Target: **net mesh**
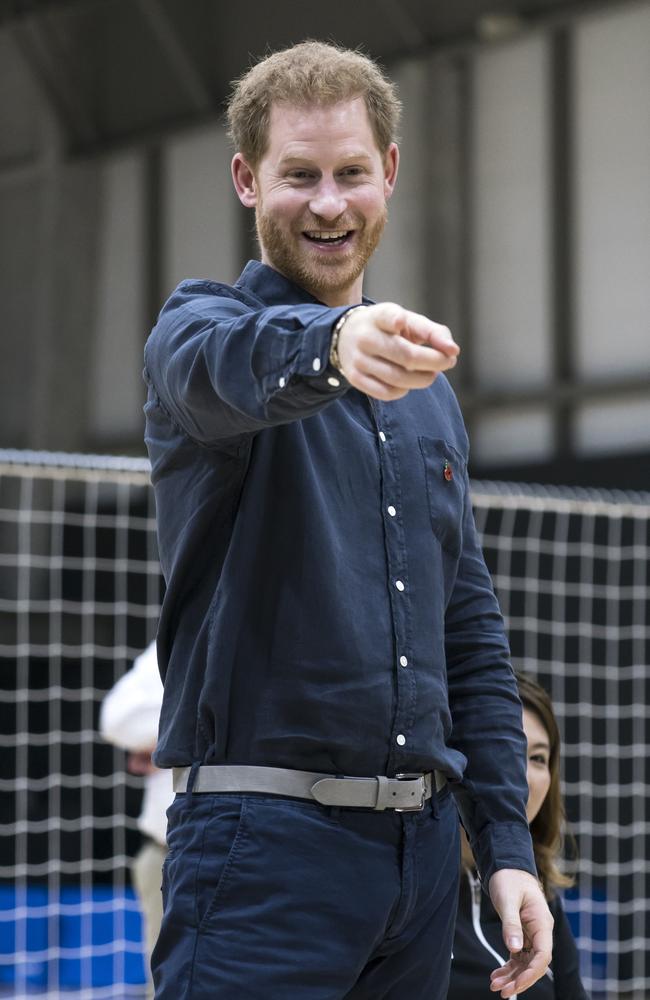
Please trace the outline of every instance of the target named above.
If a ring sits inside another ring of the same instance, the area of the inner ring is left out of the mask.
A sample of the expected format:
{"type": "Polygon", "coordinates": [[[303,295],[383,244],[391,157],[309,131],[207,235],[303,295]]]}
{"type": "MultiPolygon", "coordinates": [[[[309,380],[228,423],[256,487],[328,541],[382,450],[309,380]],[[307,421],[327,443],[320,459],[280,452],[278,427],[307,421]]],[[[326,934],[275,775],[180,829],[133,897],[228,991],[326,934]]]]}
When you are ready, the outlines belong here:
{"type": "Polygon", "coordinates": [[[561,489],[529,489],[476,483],[473,504],[485,553],[508,627],[514,665],[539,679],[551,694],[563,738],[563,786],[569,823],[578,845],[577,888],[566,894],[565,902],[581,954],[585,984],[594,996],[642,999],[650,993],[650,965],[648,953],[649,827],[647,814],[649,713],[648,707],[650,496],[561,489]]]}
{"type": "Polygon", "coordinates": [[[50,997],[73,988],[91,998],[141,996],[144,977],[139,912],[129,880],[129,862],[139,843],[137,824],[141,795],[140,780],[125,772],[125,755],[102,742],[96,731],[102,697],[155,634],[161,594],[161,581],[155,541],[155,516],[146,463],[2,452],[0,462],[0,989],[15,997],[45,991],[50,997]]]}
{"type": "MultiPolygon", "coordinates": [[[[125,755],[102,742],[96,731],[103,696],[154,636],[162,589],[156,550],[154,506],[146,461],[0,451],[0,995],[85,996],[89,998],[143,996],[145,983],[139,911],[130,883],[129,864],[140,843],[137,824],[142,780],[125,772],[125,755]]],[[[566,895],[566,906],[580,948],[585,985],[594,997],[640,1000],[650,994],[650,961],[648,957],[648,707],[648,602],[650,554],[650,496],[473,483],[473,498],[478,527],[510,634],[514,664],[541,680],[552,695],[564,741],[563,775],[568,817],[578,845],[577,887],[566,895]]]]}

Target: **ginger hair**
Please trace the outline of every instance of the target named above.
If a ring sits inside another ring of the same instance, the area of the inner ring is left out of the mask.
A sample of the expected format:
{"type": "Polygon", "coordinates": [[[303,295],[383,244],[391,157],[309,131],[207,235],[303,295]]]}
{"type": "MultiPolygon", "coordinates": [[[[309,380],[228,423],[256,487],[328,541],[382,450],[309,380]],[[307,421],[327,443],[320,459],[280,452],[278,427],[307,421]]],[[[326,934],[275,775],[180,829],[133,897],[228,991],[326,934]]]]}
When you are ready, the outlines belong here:
{"type": "Polygon", "coordinates": [[[396,137],[401,109],[395,86],[373,60],[359,52],[314,40],[308,40],[270,55],[258,62],[235,82],[227,107],[229,134],[235,146],[252,168],[257,167],[268,146],[268,132],[272,105],[285,104],[298,107],[327,106],[359,97],[364,100],[378,149],[384,155],[396,137]]]}

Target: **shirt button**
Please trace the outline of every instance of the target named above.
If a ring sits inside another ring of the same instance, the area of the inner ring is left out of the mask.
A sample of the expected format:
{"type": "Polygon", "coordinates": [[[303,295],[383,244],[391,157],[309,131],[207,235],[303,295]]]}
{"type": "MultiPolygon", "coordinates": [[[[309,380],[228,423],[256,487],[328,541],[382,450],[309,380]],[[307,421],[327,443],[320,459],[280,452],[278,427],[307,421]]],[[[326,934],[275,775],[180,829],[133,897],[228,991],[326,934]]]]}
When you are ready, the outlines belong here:
{"type": "Polygon", "coordinates": [[[408,664],[408,660],[406,656],[402,655],[399,660],[400,664],[402,667],[406,667],[408,664]]]}
{"type": "Polygon", "coordinates": [[[399,592],[404,591],[405,587],[404,583],[400,580],[395,580],[395,585],[399,592]]]}
{"type": "Polygon", "coordinates": [[[404,735],[400,734],[396,736],[396,741],[399,746],[404,746],[406,743],[406,738],[404,735]]]}
{"type": "Polygon", "coordinates": [[[383,444],[386,440],[386,436],[384,432],[380,430],[379,433],[379,437],[383,444]]]}
{"type": "Polygon", "coordinates": [[[314,359],[312,363],[312,367],[315,372],[319,372],[321,368],[321,362],[320,358],[316,357],[314,359]]]}
{"type": "Polygon", "coordinates": [[[335,377],[331,376],[329,376],[327,381],[330,386],[335,387],[339,387],[340,385],[340,380],[335,377]]]}
{"type": "Polygon", "coordinates": [[[396,508],[392,505],[388,505],[387,510],[388,514],[392,517],[396,517],[396,508]]]}
{"type": "Polygon", "coordinates": [[[284,388],[286,384],[286,380],[284,376],[281,376],[279,380],[279,386],[280,388],[284,388]]]}

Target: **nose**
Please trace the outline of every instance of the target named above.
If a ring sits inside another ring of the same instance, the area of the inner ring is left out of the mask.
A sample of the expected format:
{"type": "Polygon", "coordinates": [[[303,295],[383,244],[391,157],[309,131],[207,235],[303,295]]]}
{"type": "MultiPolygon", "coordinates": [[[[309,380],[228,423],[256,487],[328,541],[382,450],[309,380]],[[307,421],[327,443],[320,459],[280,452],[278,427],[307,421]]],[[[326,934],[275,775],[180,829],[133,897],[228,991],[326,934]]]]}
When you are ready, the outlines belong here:
{"type": "Polygon", "coordinates": [[[328,221],[334,221],[347,210],[347,203],[334,178],[322,178],[309,201],[309,208],[312,214],[328,221]]]}

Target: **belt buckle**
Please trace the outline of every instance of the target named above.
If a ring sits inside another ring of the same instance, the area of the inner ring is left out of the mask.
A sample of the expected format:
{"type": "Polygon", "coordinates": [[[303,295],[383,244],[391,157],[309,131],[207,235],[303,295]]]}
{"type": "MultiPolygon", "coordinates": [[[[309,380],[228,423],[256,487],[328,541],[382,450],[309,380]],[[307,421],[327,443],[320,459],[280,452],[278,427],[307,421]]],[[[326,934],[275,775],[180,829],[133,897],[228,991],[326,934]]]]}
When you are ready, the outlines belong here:
{"type": "Polygon", "coordinates": [[[395,774],[395,778],[400,781],[411,780],[420,780],[421,784],[421,795],[419,803],[416,805],[394,809],[395,812],[421,812],[424,808],[426,800],[426,789],[424,776],[420,773],[414,773],[403,772],[395,774]]]}

